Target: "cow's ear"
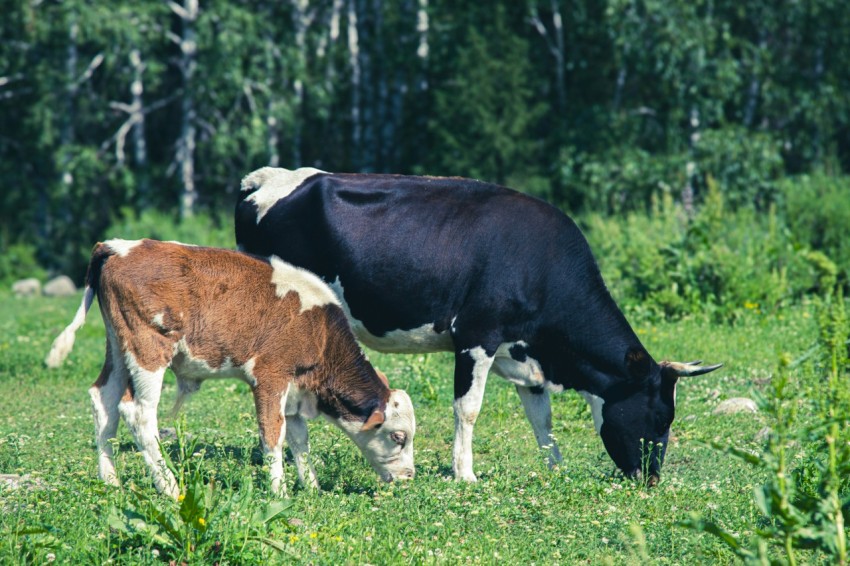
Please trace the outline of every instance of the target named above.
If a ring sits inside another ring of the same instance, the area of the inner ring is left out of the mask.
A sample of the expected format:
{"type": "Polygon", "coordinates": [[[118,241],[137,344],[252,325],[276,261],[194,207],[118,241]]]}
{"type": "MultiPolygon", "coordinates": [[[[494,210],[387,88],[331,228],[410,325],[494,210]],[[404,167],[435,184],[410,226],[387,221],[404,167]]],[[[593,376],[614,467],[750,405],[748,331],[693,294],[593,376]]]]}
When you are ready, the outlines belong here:
{"type": "Polygon", "coordinates": [[[647,352],[643,348],[637,347],[632,347],[627,350],[625,357],[625,362],[629,375],[635,379],[642,379],[648,375],[651,367],[651,359],[647,352]]]}
{"type": "Polygon", "coordinates": [[[369,417],[365,422],[361,428],[361,432],[373,430],[378,428],[384,423],[385,419],[385,414],[383,409],[377,407],[372,413],[369,417]]]}
{"type": "Polygon", "coordinates": [[[679,377],[700,375],[711,372],[723,366],[722,363],[709,366],[701,366],[702,361],[686,362],[663,361],[660,363],[662,379],[667,382],[675,383],[679,377]]]}

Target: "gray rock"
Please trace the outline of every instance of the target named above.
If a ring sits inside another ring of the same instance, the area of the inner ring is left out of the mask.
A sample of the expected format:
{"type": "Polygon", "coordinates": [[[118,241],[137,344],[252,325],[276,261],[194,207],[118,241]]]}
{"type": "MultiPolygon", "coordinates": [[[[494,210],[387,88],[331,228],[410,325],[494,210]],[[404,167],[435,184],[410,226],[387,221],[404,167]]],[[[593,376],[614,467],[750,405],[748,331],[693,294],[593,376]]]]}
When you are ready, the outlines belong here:
{"type": "Polygon", "coordinates": [[[43,291],[44,295],[48,296],[59,297],[70,296],[76,293],[77,290],[74,284],[70,278],[64,275],[61,275],[52,279],[45,284],[43,291]]]}
{"type": "Polygon", "coordinates": [[[722,402],[713,410],[713,414],[718,415],[724,415],[742,413],[758,413],[758,408],[756,404],[752,399],[740,397],[728,399],[722,402]]]}
{"type": "Polygon", "coordinates": [[[5,487],[12,489],[18,489],[22,487],[27,487],[31,489],[39,489],[44,487],[43,481],[38,478],[34,478],[29,474],[22,475],[12,474],[0,474],[0,488],[5,487]]]}
{"type": "Polygon", "coordinates": [[[35,278],[27,278],[15,282],[12,286],[12,290],[15,295],[20,297],[29,296],[35,296],[41,294],[41,284],[39,280],[35,278]]]}

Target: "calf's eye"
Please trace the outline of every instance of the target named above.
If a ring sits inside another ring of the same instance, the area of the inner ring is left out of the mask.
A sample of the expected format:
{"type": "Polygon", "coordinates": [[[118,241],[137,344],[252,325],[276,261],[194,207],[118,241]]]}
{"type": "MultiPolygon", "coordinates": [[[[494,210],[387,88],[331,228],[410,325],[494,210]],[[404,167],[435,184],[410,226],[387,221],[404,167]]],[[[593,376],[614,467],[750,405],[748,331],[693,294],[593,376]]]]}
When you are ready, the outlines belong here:
{"type": "Polygon", "coordinates": [[[400,446],[404,446],[407,440],[407,436],[405,432],[401,431],[394,431],[390,436],[393,441],[400,446]]]}

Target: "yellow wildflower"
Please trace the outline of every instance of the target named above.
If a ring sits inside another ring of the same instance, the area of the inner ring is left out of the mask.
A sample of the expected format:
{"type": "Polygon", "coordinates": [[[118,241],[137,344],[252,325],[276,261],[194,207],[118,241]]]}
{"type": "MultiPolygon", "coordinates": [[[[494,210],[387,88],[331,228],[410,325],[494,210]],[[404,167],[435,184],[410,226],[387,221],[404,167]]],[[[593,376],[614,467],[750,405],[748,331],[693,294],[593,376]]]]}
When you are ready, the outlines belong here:
{"type": "Polygon", "coordinates": [[[202,517],[198,519],[198,521],[199,525],[203,527],[206,526],[206,522],[204,518],[202,517]]]}
{"type": "Polygon", "coordinates": [[[316,539],[318,536],[318,534],[314,532],[309,534],[311,539],[316,539]]]}
{"type": "Polygon", "coordinates": [[[178,502],[182,502],[185,498],[185,494],[180,494],[178,497],[178,502]]]}

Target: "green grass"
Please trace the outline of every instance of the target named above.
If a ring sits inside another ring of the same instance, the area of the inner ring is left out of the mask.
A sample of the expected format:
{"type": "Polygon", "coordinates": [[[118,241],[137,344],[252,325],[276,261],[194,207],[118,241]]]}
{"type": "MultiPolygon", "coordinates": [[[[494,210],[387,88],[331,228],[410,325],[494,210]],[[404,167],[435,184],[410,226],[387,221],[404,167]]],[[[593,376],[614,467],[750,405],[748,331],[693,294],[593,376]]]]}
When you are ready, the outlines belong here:
{"type": "MultiPolygon", "coordinates": [[[[494,375],[490,379],[474,442],[476,484],[455,483],[451,478],[451,445],[453,436],[451,356],[440,354],[417,356],[370,354],[373,363],[387,373],[393,386],[408,389],[417,411],[416,480],[405,483],[382,485],[345,435],[320,418],[310,424],[313,458],[323,492],[309,493],[294,486],[296,474],[291,463],[285,469],[291,504],[284,521],[270,524],[265,533],[282,551],[239,535],[246,519],[237,512],[218,516],[209,528],[218,538],[215,553],[193,559],[199,563],[244,563],[285,560],[326,564],[445,563],[652,563],[665,564],[732,563],[736,559],[717,538],[675,525],[695,512],[746,538],[765,522],[754,501],[753,489],[765,481],[758,470],[705,445],[711,442],[757,451],[764,448],[755,435],[771,423],[766,415],[714,416],[712,410],[720,400],[765,389],[781,352],[802,355],[818,338],[814,312],[804,304],[771,317],[753,311],[733,326],[690,320],[673,323],[631,322],[654,357],[726,363],[720,371],[679,383],[678,410],[660,486],[649,490],[619,477],[595,433],[587,404],[573,391],[553,396],[554,433],[565,459],[561,468],[550,471],[539,453],[514,388],[494,375]]],[[[80,299],[19,299],[0,295],[0,474],[29,474],[38,484],[13,490],[0,485],[0,563],[46,562],[50,553],[60,563],[157,563],[185,559],[142,537],[128,537],[108,526],[108,511],[131,507],[130,485],[168,509],[175,505],[155,494],[149,477],[123,423],[119,431],[118,467],[125,488],[108,488],[97,481],[92,421],[87,392],[103,360],[104,330],[95,306],[77,337],[75,349],[61,369],[47,371],[42,362],[52,340],[72,318],[80,299]]],[[[236,381],[209,381],[184,409],[185,430],[202,450],[179,465],[191,466],[214,478],[218,493],[229,496],[251,489],[256,507],[270,502],[267,471],[258,460],[256,425],[249,388],[236,381]]],[[[163,397],[159,427],[176,426],[166,416],[175,392],[173,376],[168,376],[163,397]]],[[[802,425],[813,415],[812,400],[800,395],[798,417],[802,425]]],[[[800,455],[823,449],[814,445],[797,447],[800,455]]],[[[806,562],[825,560],[821,555],[803,553],[806,562]]],[[[174,441],[165,441],[165,449],[175,452],[174,441]]]]}

